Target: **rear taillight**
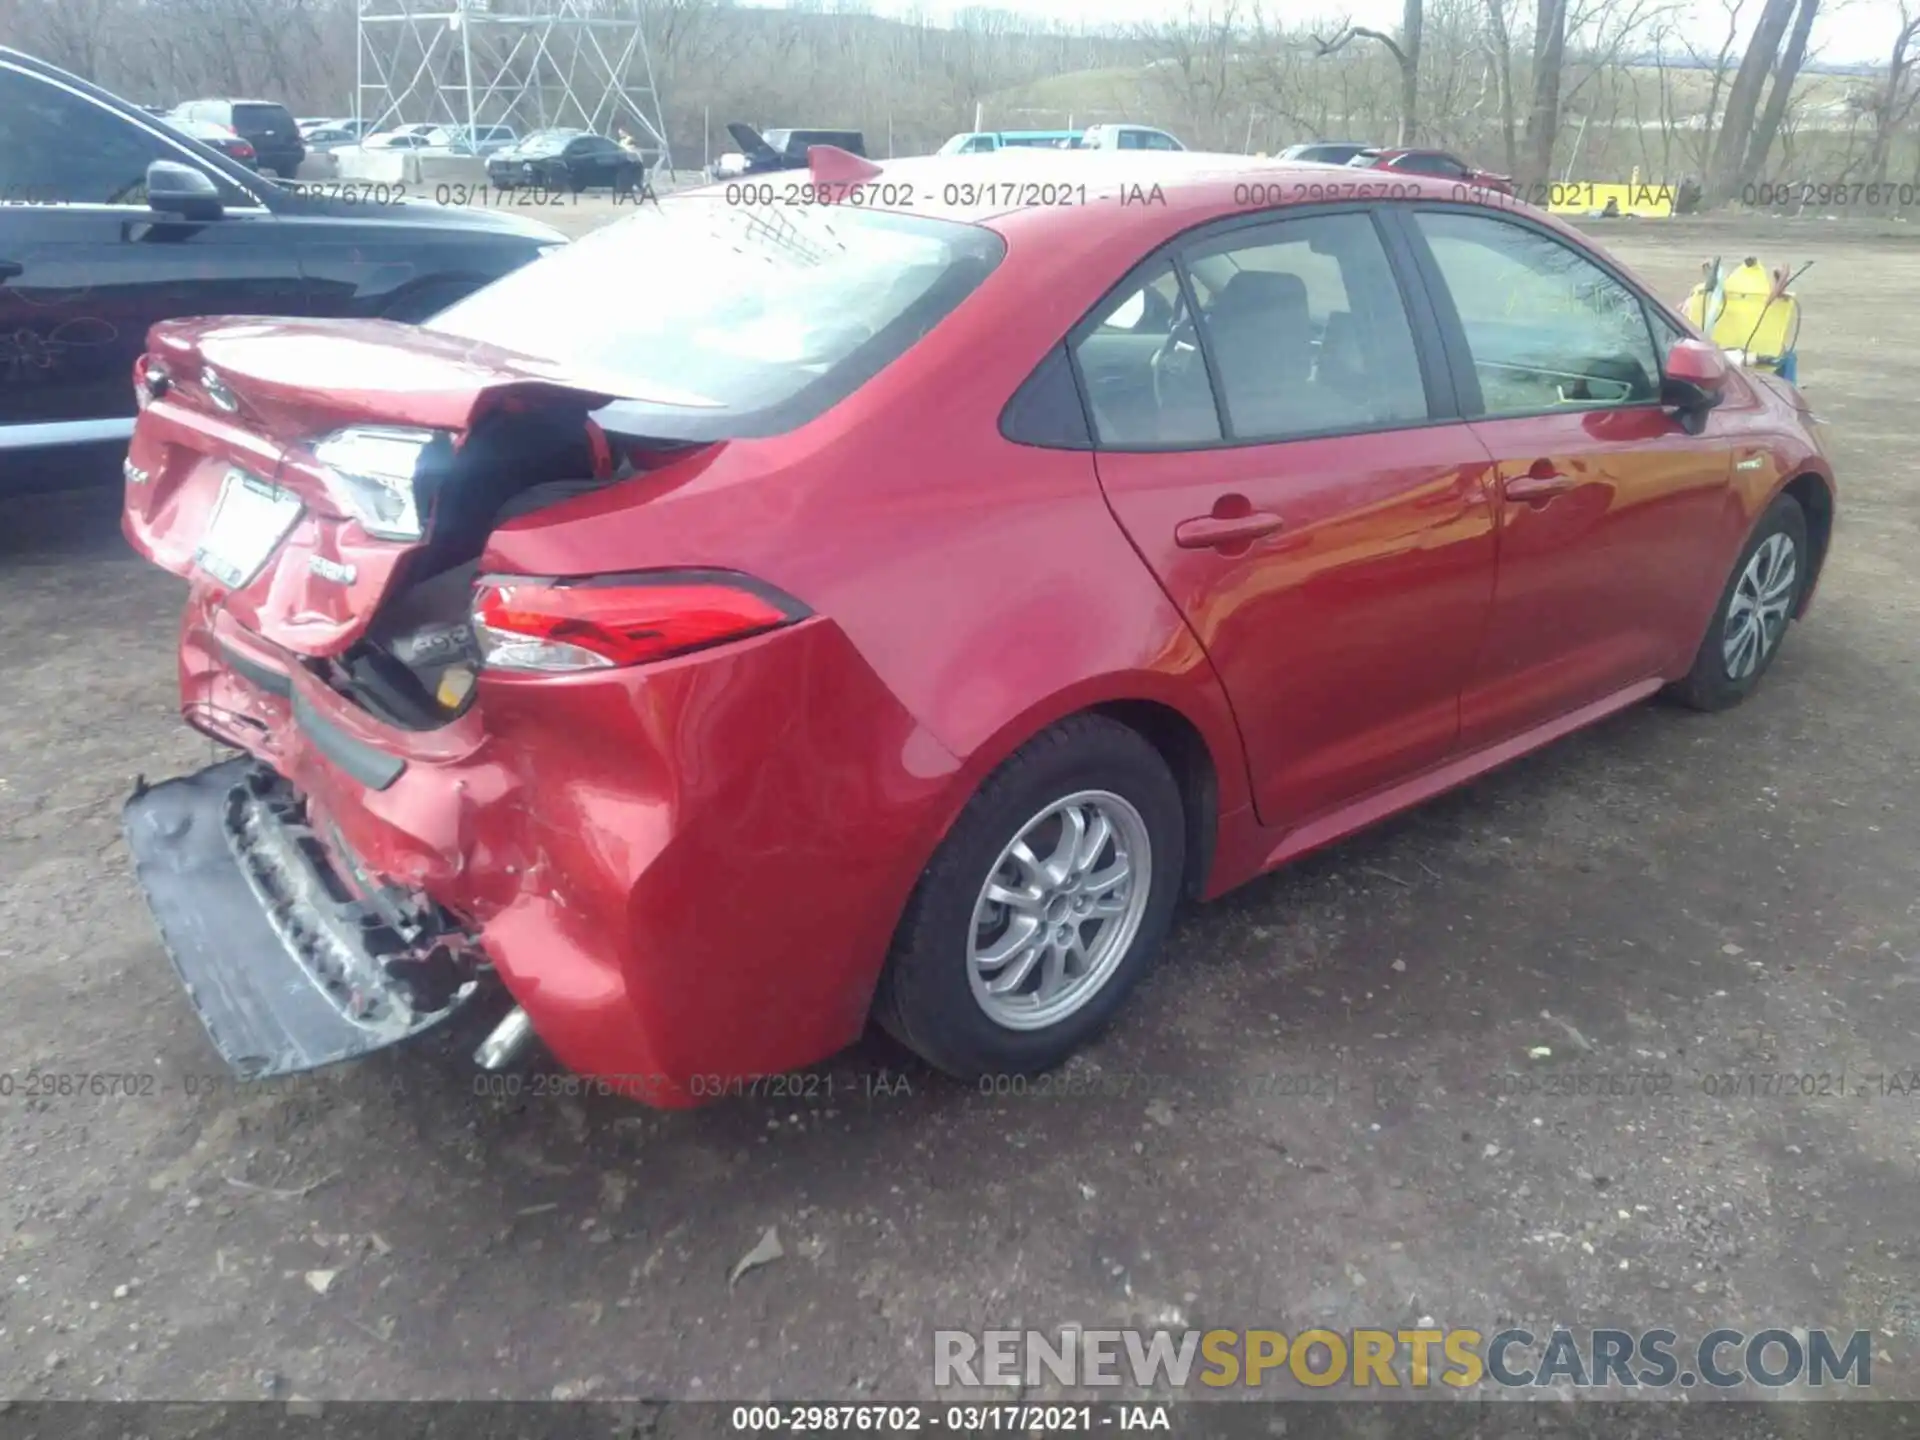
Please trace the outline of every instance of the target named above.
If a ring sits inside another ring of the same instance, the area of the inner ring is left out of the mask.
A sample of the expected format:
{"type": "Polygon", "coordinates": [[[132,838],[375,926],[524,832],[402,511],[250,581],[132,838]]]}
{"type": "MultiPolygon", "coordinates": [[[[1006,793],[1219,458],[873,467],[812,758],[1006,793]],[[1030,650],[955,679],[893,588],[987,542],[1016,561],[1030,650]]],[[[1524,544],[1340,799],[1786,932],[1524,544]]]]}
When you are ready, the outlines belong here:
{"type": "Polygon", "coordinates": [[[450,444],[444,432],[400,427],[358,426],[336,432],[312,444],[312,454],[323,468],[325,482],[334,498],[358,520],[370,536],[412,542],[423,538],[424,530],[417,481],[430,450],[450,444]]]}
{"type": "Polygon", "coordinates": [[[762,633],[804,618],[809,612],[800,603],[764,585],[729,572],[681,571],[573,580],[491,576],[477,584],[473,606],[473,631],[484,664],[491,669],[541,673],[570,672],[637,665],[762,633]]]}

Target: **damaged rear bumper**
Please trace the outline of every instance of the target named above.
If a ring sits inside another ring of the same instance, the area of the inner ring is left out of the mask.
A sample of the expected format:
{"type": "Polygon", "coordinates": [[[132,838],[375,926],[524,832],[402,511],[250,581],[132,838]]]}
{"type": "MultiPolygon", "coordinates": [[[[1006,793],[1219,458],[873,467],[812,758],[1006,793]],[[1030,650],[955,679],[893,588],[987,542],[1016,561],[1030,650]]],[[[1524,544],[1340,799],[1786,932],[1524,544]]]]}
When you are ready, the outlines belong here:
{"type": "Polygon", "coordinates": [[[125,805],[124,825],[136,872],[172,963],[216,1047],[236,1072],[253,1080],[309,1070],[357,1057],[413,1037],[446,1019],[480,990],[482,966],[454,928],[425,898],[369,882],[334,835],[324,840],[309,825],[305,805],[291,786],[251,759],[240,758],[138,791],[125,805]]]}

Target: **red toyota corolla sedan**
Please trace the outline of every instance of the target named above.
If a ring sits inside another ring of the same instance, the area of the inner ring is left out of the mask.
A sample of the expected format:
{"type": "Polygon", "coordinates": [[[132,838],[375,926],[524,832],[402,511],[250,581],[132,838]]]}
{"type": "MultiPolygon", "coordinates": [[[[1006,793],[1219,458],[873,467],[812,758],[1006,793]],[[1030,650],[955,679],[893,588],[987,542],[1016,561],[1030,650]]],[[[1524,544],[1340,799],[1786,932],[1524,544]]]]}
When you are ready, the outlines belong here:
{"type": "Polygon", "coordinates": [[[714,187],[666,198],[482,290],[425,325],[232,319],[162,324],[136,374],[143,406],[127,465],[125,530],[142,553],[191,581],[179,653],[184,717],[240,756],[136,794],[126,812],[132,853],[168,949],[218,1048],[251,1076],[316,1067],[407,1038],[473,1001],[504,1011],[477,1058],[502,1066],[535,1035],[566,1065],[644,1100],[681,1105],[821,1060],[877,1019],[936,1066],[966,1077],[1054,1066],[1112,1016],[1158,953],[1180,896],[1209,897],[1665,688],[1700,710],[1732,705],[1758,685],[1814,587],[1833,530],[1834,483],[1816,424],[1792,387],[1736,369],[1607,255],[1540,213],[1225,156],[1031,153],[872,165],[816,148],[831,203],[810,203],[805,181],[714,187]]]}

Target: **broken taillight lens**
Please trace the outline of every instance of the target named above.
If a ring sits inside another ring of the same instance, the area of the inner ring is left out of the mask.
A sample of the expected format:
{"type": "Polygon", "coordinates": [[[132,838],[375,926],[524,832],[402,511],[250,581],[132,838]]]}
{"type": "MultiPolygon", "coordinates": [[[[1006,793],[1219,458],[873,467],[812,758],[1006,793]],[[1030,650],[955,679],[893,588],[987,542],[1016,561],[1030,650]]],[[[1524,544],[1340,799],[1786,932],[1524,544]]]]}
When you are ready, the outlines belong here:
{"type": "Polygon", "coordinates": [[[571,672],[636,665],[743,638],[792,623],[810,613],[798,601],[740,575],[711,572],[660,572],[652,574],[572,580],[491,576],[477,583],[473,607],[473,630],[483,663],[491,669],[542,673],[571,672]]]}

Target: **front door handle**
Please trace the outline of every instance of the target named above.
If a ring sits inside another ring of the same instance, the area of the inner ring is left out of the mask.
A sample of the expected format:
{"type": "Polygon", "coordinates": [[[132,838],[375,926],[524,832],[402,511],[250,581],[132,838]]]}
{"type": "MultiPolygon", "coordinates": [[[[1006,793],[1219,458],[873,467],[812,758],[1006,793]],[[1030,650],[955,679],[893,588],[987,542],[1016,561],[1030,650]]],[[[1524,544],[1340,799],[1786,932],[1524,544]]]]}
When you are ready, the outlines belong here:
{"type": "Polygon", "coordinates": [[[1577,478],[1558,469],[1551,461],[1541,459],[1534,461],[1526,474],[1506,479],[1502,488],[1504,496],[1509,500],[1518,502],[1541,503],[1575,487],[1580,483],[1577,478]]]}
{"type": "Polygon", "coordinates": [[[1251,511],[1245,514],[1234,516],[1209,515],[1187,519],[1176,526],[1174,539],[1181,549],[1198,549],[1243,545],[1282,529],[1285,522],[1280,516],[1265,511],[1251,511]]]}
{"type": "Polygon", "coordinates": [[[24,274],[24,263],[16,261],[0,259],[0,284],[24,274]]]}

